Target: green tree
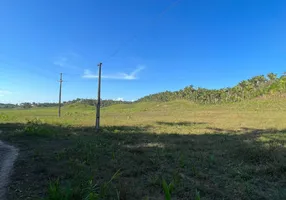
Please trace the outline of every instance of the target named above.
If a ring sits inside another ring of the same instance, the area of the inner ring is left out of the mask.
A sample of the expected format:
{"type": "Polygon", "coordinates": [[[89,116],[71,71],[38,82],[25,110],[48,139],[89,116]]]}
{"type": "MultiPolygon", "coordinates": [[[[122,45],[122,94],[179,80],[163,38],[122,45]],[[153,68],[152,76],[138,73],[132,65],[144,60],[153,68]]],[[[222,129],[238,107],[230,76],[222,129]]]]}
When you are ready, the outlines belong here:
{"type": "Polygon", "coordinates": [[[268,73],[267,76],[268,77],[270,81],[275,81],[277,78],[277,74],[272,73],[268,73]]]}

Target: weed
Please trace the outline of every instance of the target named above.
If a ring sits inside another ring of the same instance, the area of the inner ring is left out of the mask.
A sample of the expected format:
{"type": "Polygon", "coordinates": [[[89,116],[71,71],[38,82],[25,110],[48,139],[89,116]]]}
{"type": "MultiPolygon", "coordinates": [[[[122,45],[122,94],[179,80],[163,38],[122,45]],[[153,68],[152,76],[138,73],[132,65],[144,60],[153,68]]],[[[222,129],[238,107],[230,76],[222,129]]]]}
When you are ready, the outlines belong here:
{"type": "Polygon", "coordinates": [[[148,179],[149,184],[154,187],[159,185],[160,187],[161,183],[160,179],[158,175],[152,175],[154,176],[150,176],[148,179]]]}
{"type": "Polygon", "coordinates": [[[195,195],[195,200],[201,200],[200,193],[196,188],[195,195]]]}
{"type": "Polygon", "coordinates": [[[173,191],[174,187],[174,183],[172,180],[168,185],[167,183],[164,178],[162,181],[162,185],[165,197],[165,200],[171,200],[171,192],[173,191]]]}
{"type": "Polygon", "coordinates": [[[91,179],[88,183],[88,186],[84,189],[84,193],[86,193],[85,196],[84,200],[98,200],[100,196],[99,192],[98,194],[99,188],[99,187],[96,183],[95,185],[91,179]]]}
{"type": "Polygon", "coordinates": [[[116,152],[112,151],[112,160],[114,161],[116,158],[115,153],[116,152]]]}
{"type": "Polygon", "coordinates": [[[36,118],[35,119],[29,120],[27,122],[23,130],[23,133],[27,135],[36,135],[40,136],[52,134],[51,129],[47,127],[45,127],[43,122],[40,119],[36,118]]]}
{"type": "Polygon", "coordinates": [[[198,172],[195,165],[193,164],[192,163],[191,168],[192,173],[194,176],[198,175],[198,172]]]}
{"type": "Polygon", "coordinates": [[[215,162],[215,157],[212,153],[209,157],[209,160],[211,164],[214,164],[215,162]]]}
{"type": "MultiPolygon", "coordinates": [[[[84,187],[80,193],[82,193],[82,198],[80,199],[87,200],[97,200],[104,199],[106,198],[108,194],[108,190],[113,181],[119,177],[120,175],[120,170],[118,170],[111,178],[108,182],[104,182],[102,185],[95,184],[92,180],[88,181],[88,183],[86,187],[84,187]]],[[[59,179],[56,180],[52,182],[50,182],[48,190],[47,198],[44,199],[47,200],[73,200],[73,197],[76,196],[76,189],[74,190],[69,186],[64,187],[60,187],[59,179]]],[[[120,192],[118,193],[117,189],[116,192],[117,196],[120,196],[120,192]]]]}
{"type": "Polygon", "coordinates": [[[179,164],[180,168],[184,168],[185,166],[185,159],[183,154],[181,154],[179,158],[179,164]]]}
{"type": "Polygon", "coordinates": [[[113,181],[118,178],[121,174],[120,170],[117,170],[115,174],[113,175],[109,181],[104,183],[100,189],[100,195],[102,196],[106,196],[107,192],[109,186],[112,182],[113,181]]]}
{"type": "Polygon", "coordinates": [[[3,121],[9,121],[10,117],[7,115],[3,113],[0,113],[0,120],[3,121]]]}
{"type": "Polygon", "coordinates": [[[116,133],[120,133],[120,130],[116,129],[112,132],[116,133]]]}
{"type": "Polygon", "coordinates": [[[57,179],[56,181],[52,182],[50,182],[48,190],[48,198],[47,196],[46,200],[71,200],[72,195],[72,191],[71,188],[67,187],[63,189],[64,188],[60,188],[59,180],[57,179]]]}

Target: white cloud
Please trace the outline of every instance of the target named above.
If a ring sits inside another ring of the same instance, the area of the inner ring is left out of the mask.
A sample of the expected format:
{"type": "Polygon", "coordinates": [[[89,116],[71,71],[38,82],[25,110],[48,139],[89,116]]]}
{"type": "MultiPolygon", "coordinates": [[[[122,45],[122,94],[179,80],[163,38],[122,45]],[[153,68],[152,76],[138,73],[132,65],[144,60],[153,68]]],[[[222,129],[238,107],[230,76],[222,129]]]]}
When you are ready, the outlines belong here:
{"type": "Polygon", "coordinates": [[[75,53],[71,54],[73,55],[65,56],[61,56],[55,59],[55,61],[53,63],[54,65],[65,68],[72,69],[80,69],[79,67],[71,63],[74,63],[77,59],[75,58],[79,57],[79,55],[75,55],[75,53]]]}
{"type": "Polygon", "coordinates": [[[53,62],[54,65],[59,65],[57,66],[63,67],[67,65],[67,60],[69,60],[65,57],[60,57],[53,62]]]}
{"type": "MultiPolygon", "coordinates": [[[[128,80],[133,80],[138,79],[138,75],[140,71],[141,71],[146,67],[142,66],[138,66],[135,70],[128,74],[129,73],[120,73],[113,75],[102,75],[101,77],[104,79],[111,79],[128,80]]],[[[90,71],[91,70],[86,69],[85,71],[84,69],[84,73],[82,77],[82,78],[93,79],[98,78],[98,75],[95,74],[90,71]]]]}
{"type": "Polygon", "coordinates": [[[125,100],[121,97],[116,98],[118,99],[113,99],[116,101],[123,101],[125,100]]]}
{"type": "Polygon", "coordinates": [[[12,92],[5,90],[0,90],[0,96],[2,97],[6,95],[12,94],[12,92]]]}
{"type": "Polygon", "coordinates": [[[81,77],[86,78],[90,78],[90,79],[94,78],[98,78],[98,76],[92,73],[90,70],[86,69],[85,68],[83,76],[81,77]]]}

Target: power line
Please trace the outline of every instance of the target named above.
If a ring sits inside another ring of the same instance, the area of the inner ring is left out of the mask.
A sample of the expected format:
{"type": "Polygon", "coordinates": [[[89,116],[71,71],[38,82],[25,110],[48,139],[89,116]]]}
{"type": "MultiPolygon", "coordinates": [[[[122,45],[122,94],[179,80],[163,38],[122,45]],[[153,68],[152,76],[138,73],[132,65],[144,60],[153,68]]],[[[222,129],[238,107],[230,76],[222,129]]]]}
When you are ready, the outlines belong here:
{"type": "Polygon", "coordinates": [[[177,4],[181,1],[183,0],[177,0],[172,3],[167,7],[160,13],[158,18],[162,17],[164,14],[174,6],[177,4]]]}
{"type": "MultiPolygon", "coordinates": [[[[104,61],[103,59],[103,63],[106,63],[107,62],[112,58],[119,53],[121,49],[125,46],[132,40],[137,37],[137,34],[134,33],[130,38],[121,44],[120,44],[118,48],[114,49],[116,50],[109,55],[111,56],[108,56],[104,61]]],[[[155,17],[151,21],[155,24],[156,21],[160,19],[163,15],[173,7],[178,4],[178,3],[183,0],[176,0],[159,13],[159,15],[155,17]]]]}

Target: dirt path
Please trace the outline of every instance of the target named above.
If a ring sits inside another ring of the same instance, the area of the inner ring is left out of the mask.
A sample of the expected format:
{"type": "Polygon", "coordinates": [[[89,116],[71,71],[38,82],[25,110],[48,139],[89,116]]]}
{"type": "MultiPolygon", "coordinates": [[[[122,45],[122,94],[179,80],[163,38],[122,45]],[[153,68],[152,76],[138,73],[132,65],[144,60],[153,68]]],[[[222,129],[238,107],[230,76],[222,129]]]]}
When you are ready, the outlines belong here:
{"type": "MultiPolygon", "coordinates": [[[[9,180],[9,177],[11,173],[13,166],[14,162],[16,159],[18,155],[18,149],[17,149],[14,147],[6,144],[1,141],[0,142],[0,199],[3,200],[5,199],[5,195],[9,180]]],[[[1,130],[0,133],[1,135],[1,130]]]]}

